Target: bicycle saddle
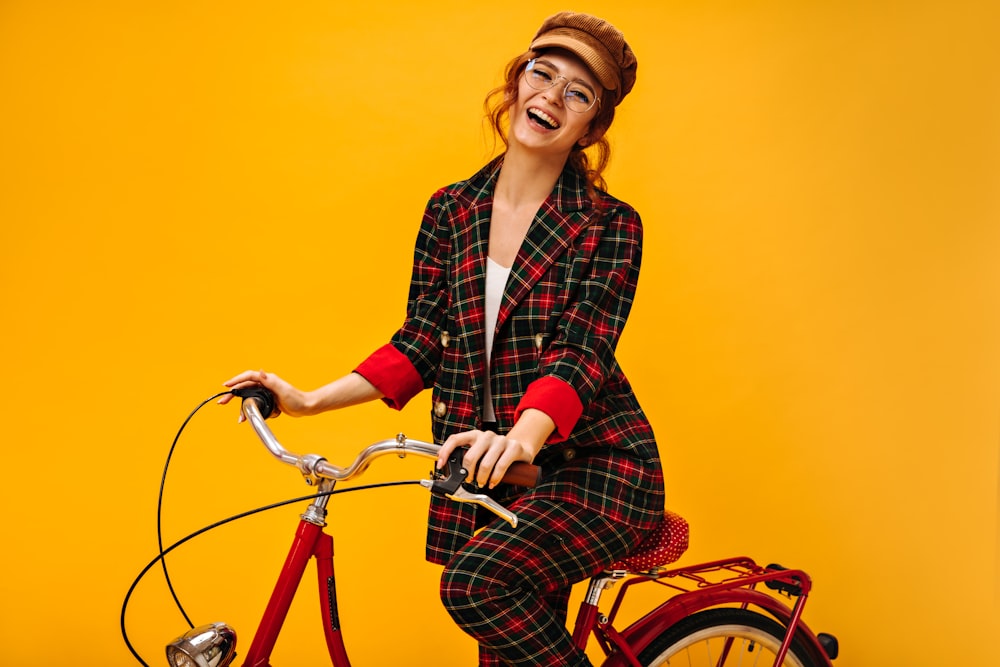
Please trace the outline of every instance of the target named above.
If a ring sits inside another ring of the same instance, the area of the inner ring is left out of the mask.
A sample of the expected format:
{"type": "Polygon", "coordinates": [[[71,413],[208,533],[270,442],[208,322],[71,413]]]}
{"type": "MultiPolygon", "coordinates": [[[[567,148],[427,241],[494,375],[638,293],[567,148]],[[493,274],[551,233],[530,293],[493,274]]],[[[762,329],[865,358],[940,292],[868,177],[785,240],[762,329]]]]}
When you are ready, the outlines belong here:
{"type": "Polygon", "coordinates": [[[689,541],[689,524],[679,515],[666,510],[660,523],[638,546],[632,553],[611,565],[606,569],[614,571],[645,572],[678,560],[688,547],[689,541]]]}

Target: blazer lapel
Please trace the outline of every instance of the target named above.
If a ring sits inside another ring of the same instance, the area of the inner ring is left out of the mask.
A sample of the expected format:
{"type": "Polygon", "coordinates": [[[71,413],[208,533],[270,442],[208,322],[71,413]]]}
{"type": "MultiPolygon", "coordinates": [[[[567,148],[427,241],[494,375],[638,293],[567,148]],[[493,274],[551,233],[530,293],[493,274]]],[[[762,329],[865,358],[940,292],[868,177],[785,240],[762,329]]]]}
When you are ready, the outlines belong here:
{"type": "Polygon", "coordinates": [[[483,169],[479,174],[487,180],[481,181],[475,178],[470,182],[469,199],[461,203],[455,219],[456,233],[454,241],[455,252],[451,278],[452,308],[458,335],[461,339],[470,375],[469,381],[474,394],[478,395],[487,372],[485,346],[485,277],[489,235],[489,225],[492,212],[493,189],[498,168],[498,163],[494,170],[483,169]]]}
{"type": "Polygon", "coordinates": [[[516,306],[532,289],[557,258],[564,254],[587,224],[594,210],[584,195],[581,179],[567,170],[561,178],[553,192],[540,208],[528,231],[513,265],[499,313],[497,324],[498,330],[516,306]]]}

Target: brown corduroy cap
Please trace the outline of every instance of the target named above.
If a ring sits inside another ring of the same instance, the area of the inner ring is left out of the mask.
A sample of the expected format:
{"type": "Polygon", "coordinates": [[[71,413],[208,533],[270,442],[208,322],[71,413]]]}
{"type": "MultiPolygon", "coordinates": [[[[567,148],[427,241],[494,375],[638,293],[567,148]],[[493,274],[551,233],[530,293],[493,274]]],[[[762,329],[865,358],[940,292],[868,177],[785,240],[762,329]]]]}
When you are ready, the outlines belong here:
{"type": "Polygon", "coordinates": [[[550,48],[562,48],[574,53],[584,62],[599,80],[604,88],[616,92],[615,106],[631,91],[636,79],[637,60],[631,48],[625,41],[623,34],[611,24],[597,17],[586,14],[566,11],[551,16],[545,20],[530,45],[530,49],[537,51],[550,48]]]}

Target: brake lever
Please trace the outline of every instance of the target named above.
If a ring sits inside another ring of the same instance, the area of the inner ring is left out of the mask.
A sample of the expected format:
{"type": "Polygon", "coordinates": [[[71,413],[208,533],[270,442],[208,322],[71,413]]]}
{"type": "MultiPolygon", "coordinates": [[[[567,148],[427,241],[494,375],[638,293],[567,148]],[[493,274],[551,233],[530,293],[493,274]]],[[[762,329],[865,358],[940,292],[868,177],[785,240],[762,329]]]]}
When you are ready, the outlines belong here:
{"type": "Polygon", "coordinates": [[[510,524],[513,529],[517,527],[518,521],[517,516],[491,498],[483,494],[477,494],[471,493],[461,487],[452,494],[445,496],[457,502],[477,504],[489,510],[510,524]]]}
{"type": "Polygon", "coordinates": [[[491,498],[483,494],[468,492],[462,485],[468,475],[468,471],[464,466],[462,460],[464,453],[464,449],[456,449],[450,456],[443,470],[433,470],[433,480],[420,480],[420,484],[435,494],[442,495],[457,502],[477,504],[489,510],[509,523],[512,527],[516,527],[518,522],[516,515],[508,510],[491,498]]]}

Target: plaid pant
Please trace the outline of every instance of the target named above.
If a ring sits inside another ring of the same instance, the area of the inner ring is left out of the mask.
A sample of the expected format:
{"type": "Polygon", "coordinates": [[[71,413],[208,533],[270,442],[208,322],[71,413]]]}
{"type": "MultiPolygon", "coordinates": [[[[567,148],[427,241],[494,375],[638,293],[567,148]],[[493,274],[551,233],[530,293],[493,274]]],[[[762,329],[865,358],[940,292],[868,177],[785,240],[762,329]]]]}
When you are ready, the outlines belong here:
{"type": "Polygon", "coordinates": [[[480,667],[504,664],[543,667],[587,667],[591,665],[584,652],[576,647],[566,626],[568,600],[572,584],[588,579],[628,553],[642,538],[642,531],[628,525],[612,523],[600,514],[569,503],[533,498],[529,494],[510,506],[520,519],[517,529],[499,519],[479,533],[446,565],[441,582],[441,597],[446,608],[459,626],[480,643],[480,667]]]}

